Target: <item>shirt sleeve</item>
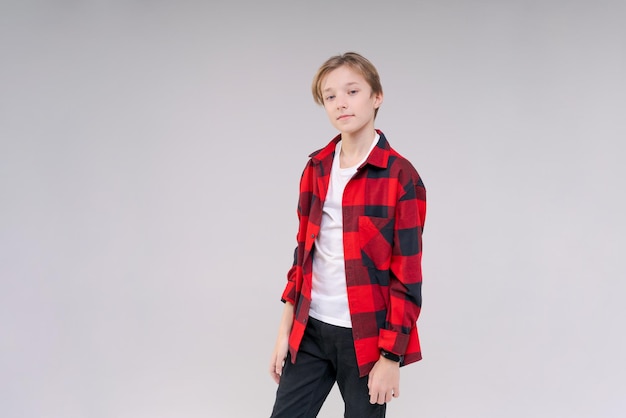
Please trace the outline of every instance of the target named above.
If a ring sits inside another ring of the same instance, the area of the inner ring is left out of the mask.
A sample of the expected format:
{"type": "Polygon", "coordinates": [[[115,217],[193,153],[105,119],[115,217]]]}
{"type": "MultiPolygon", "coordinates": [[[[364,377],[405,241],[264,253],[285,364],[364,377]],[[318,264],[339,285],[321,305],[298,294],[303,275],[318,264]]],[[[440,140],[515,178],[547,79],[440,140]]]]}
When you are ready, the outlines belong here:
{"type": "Polygon", "coordinates": [[[298,291],[301,284],[299,282],[302,277],[302,270],[301,261],[304,253],[305,233],[305,227],[310,207],[311,193],[309,192],[312,173],[312,168],[310,160],[302,172],[299,189],[299,196],[297,209],[298,223],[298,230],[296,238],[297,242],[297,246],[294,250],[293,259],[293,263],[287,274],[287,282],[280,299],[284,302],[289,302],[295,305],[298,291]]]}
{"type": "Polygon", "coordinates": [[[296,272],[297,268],[297,260],[298,246],[294,250],[294,259],[292,267],[289,270],[287,274],[287,283],[281,297],[282,302],[289,302],[295,305],[296,290],[295,279],[296,272]]]}
{"type": "Polygon", "coordinates": [[[421,286],[422,282],[422,271],[421,267],[422,251],[422,235],[426,213],[426,193],[424,185],[419,175],[414,169],[410,170],[401,170],[398,179],[399,185],[395,213],[395,219],[393,245],[390,267],[390,294],[385,328],[379,330],[379,348],[400,355],[405,354],[409,341],[410,332],[416,325],[420,313],[422,302],[421,286]]]}

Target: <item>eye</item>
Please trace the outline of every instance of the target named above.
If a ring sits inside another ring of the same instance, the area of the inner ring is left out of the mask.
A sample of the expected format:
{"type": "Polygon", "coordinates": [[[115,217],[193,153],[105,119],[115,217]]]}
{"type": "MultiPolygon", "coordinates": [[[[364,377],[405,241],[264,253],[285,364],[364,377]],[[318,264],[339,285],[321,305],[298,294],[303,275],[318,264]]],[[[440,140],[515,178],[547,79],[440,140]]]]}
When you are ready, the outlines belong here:
{"type": "Polygon", "coordinates": [[[330,96],[326,96],[324,99],[325,101],[329,101],[335,98],[335,96],[333,95],[328,95],[330,96]]]}
{"type": "Polygon", "coordinates": [[[347,93],[350,95],[354,95],[358,93],[358,90],[351,90],[347,93]]]}

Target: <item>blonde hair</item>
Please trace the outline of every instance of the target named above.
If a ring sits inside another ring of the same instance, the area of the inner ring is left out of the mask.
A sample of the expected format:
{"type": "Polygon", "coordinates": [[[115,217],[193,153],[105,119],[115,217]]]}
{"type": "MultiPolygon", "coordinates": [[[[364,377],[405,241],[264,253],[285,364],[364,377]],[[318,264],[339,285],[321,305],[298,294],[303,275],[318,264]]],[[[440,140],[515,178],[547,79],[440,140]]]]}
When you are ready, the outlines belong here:
{"type": "MultiPolygon", "coordinates": [[[[361,55],[355,52],[347,52],[343,54],[330,57],[317,71],[313,79],[312,86],[312,93],[315,102],[320,105],[324,105],[324,100],[321,88],[321,84],[328,73],[342,66],[346,66],[362,75],[372,89],[372,95],[383,93],[379,75],[374,65],[367,59],[361,55]]],[[[375,117],[378,112],[378,107],[375,111],[375,117]]]]}

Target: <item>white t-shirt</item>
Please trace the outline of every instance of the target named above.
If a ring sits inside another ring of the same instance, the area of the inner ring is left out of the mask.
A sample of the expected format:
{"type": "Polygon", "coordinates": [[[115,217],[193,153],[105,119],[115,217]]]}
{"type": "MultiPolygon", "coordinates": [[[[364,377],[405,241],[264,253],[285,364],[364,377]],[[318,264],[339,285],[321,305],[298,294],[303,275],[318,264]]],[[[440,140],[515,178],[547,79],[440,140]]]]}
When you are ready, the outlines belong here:
{"type": "Polygon", "coordinates": [[[333,325],[350,328],[352,325],[348,303],[345,270],[343,239],[343,220],[342,211],[343,193],[347,184],[367,158],[379,140],[379,134],[377,133],[369,151],[359,163],[349,168],[340,168],[341,141],[337,142],[330,175],[329,187],[324,205],[320,230],[315,242],[313,261],[311,303],[309,315],[314,318],[333,325]]]}

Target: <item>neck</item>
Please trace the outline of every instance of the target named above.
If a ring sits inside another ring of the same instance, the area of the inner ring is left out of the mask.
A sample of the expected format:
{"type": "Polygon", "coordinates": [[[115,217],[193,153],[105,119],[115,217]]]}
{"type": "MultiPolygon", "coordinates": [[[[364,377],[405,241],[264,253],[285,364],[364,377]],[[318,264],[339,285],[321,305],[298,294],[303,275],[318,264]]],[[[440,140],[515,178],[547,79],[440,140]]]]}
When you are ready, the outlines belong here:
{"type": "Polygon", "coordinates": [[[369,150],[376,135],[376,131],[373,129],[361,132],[357,135],[353,134],[347,135],[342,133],[342,141],[340,159],[340,165],[342,168],[347,167],[351,167],[363,159],[369,150]]]}

